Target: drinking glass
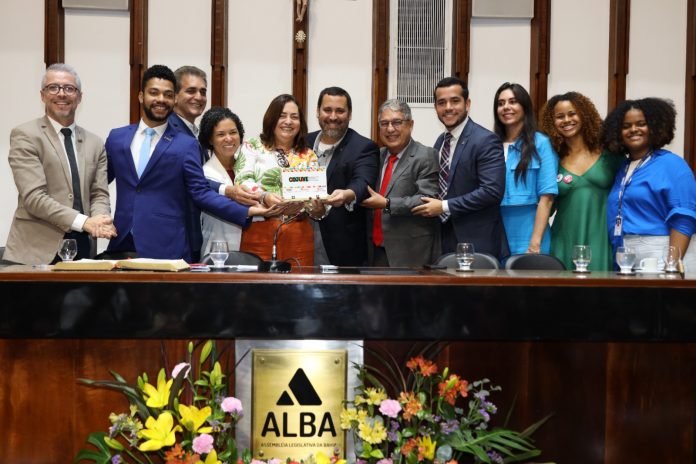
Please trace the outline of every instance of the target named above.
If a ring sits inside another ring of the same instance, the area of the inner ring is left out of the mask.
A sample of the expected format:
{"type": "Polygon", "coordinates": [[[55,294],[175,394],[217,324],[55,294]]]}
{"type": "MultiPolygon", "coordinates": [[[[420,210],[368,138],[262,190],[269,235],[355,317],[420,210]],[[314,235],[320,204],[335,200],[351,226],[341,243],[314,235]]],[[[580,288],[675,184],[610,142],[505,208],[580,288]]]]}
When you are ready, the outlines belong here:
{"type": "Polygon", "coordinates": [[[212,241],[210,251],[210,256],[213,261],[213,267],[218,268],[224,267],[226,261],[229,255],[228,246],[227,241],[212,241]]]}
{"type": "Polygon", "coordinates": [[[66,262],[67,261],[72,261],[77,254],[77,244],[75,239],[64,239],[61,243],[58,254],[62,261],[66,262]]]}
{"type": "Polygon", "coordinates": [[[665,268],[665,272],[670,273],[675,273],[679,272],[678,268],[678,264],[681,257],[680,249],[676,246],[667,246],[664,248],[664,252],[663,256],[665,268]]]}
{"type": "Polygon", "coordinates": [[[458,243],[456,251],[456,258],[458,266],[457,271],[462,272],[472,272],[471,266],[474,261],[474,245],[471,243],[458,243]]]}
{"type": "Polygon", "coordinates": [[[635,251],[629,247],[618,247],[616,254],[616,261],[620,269],[620,274],[632,274],[632,269],[635,263],[636,257],[635,251]]]}
{"type": "Polygon", "coordinates": [[[572,260],[576,267],[575,272],[584,273],[590,272],[587,268],[591,261],[591,249],[589,245],[575,245],[573,249],[572,260]]]}

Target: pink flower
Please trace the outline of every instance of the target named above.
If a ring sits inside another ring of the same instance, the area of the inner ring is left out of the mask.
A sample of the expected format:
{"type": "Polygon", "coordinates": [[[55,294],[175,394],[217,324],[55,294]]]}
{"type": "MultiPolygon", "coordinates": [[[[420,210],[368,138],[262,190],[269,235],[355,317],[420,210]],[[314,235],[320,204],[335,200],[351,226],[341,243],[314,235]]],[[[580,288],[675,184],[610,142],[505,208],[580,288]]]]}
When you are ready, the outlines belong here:
{"type": "Polygon", "coordinates": [[[242,404],[240,400],[234,397],[227,397],[222,401],[221,406],[224,412],[233,414],[242,415],[243,413],[243,409],[242,404]]]}
{"type": "Polygon", "coordinates": [[[390,399],[386,399],[381,402],[379,409],[381,413],[391,418],[396,418],[398,414],[401,410],[401,407],[398,401],[390,399]]]}
{"type": "Polygon", "coordinates": [[[265,462],[260,460],[254,459],[252,459],[250,463],[251,464],[266,464],[265,462]]]}
{"type": "Polygon", "coordinates": [[[199,454],[206,454],[210,453],[213,449],[213,437],[208,434],[202,434],[193,439],[192,446],[193,451],[199,454]]]}
{"type": "Polygon", "coordinates": [[[392,464],[392,459],[386,458],[380,460],[375,464],[392,464]]]}
{"type": "Polygon", "coordinates": [[[172,371],[171,376],[172,378],[176,378],[182,370],[186,369],[184,376],[187,376],[189,372],[190,368],[190,364],[183,362],[178,364],[177,364],[172,371]]]}
{"type": "Polygon", "coordinates": [[[279,459],[275,458],[271,458],[273,459],[268,460],[268,464],[281,464],[284,462],[279,459]]]}

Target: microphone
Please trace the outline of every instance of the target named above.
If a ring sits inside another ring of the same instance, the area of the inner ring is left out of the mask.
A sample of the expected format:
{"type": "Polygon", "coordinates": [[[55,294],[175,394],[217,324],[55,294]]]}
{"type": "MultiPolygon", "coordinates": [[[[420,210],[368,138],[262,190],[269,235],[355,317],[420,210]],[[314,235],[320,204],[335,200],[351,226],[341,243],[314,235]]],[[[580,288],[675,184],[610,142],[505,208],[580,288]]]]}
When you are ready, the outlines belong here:
{"type": "Polygon", "coordinates": [[[271,260],[269,261],[263,261],[258,268],[259,272],[273,272],[288,273],[291,269],[291,262],[277,259],[277,242],[279,233],[282,226],[291,222],[299,216],[295,215],[282,219],[274,234],[272,249],[271,260]]]}

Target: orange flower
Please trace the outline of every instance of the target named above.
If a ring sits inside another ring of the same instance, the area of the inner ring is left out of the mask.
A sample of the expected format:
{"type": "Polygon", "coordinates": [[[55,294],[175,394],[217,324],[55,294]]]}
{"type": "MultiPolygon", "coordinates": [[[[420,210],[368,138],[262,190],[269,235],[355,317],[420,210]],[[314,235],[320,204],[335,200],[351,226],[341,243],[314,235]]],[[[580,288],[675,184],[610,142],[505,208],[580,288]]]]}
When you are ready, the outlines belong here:
{"type": "Polygon", "coordinates": [[[459,378],[456,374],[452,374],[446,381],[439,383],[439,395],[445,399],[449,404],[454,405],[458,394],[462,397],[466,397],[468,394],[467,390],[468,388],[468,382],[459,378]]]}
{"type": "Polygon", "coordinates": [[[412,438],[407,441],[401,448],[401,454],[406,457],[413,451],[417,448],[417,444],[416,440],[412,438]]]}
{"type": "Polygon", "coordinates": [[[424,359],[421,355],[413,358],[407,362],[407,366],[410,370],[415,372],[417,368],[424,377],[427,377],[437,372],[437,366],[432,361],[424,359]]]}
{"type": "Polygon", "coordinates": [[[402,392],[399,397],[399,401],[403,406],[403,415],[404,419],[409,420],[418,413],[422,409],[422,405],[418,400],[413,392],[402,392]]]}
{"type": "Polygon", "coordinates": [[[165,453],[165,462],[167,463],[190,464],[194,464],[200,461],[200,458],[198,454],[192,454],[189,452],[184,451],[178,442],[174,447],[165,453]]]}

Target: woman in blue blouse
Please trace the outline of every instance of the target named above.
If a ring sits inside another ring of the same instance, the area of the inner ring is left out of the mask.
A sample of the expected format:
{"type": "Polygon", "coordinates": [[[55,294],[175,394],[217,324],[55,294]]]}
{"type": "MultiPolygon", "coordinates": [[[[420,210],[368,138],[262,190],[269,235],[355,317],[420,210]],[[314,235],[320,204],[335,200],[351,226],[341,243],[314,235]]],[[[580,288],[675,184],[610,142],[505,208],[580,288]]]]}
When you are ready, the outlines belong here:
{"type": "Polygon", "coordinates": [[[670,245],[679,246],[687,268],[691,260],[693,270],[695,252],[686,254],[692,234],[696,231],[696,183],[691,169],[683,158],[661,147],[670,143],[674,136],[676,112],[672,102],[657,98],[646,98],[639,100],[627,100],[618,105],[607,117],[604,123],[604,144],[609,151],[626,156],[618,172],[608,199],[607,213],[609,234],[613,250],[622,245],[631,246],[636,250],[637,260],[647,257],[662,258],[664,247],[670,245]]]}
{"type": "Polygon", "coordinates": [[[506,160],[506,183],[504,196],[501,205],[501,212],[510,248],[511,254],[536,253],[550,253],[550,230],[548,222],[554,198],[558,191],[556,176],[558,171],[558,158],[546,136],[536,131],[536,124],[530,96],[521,85],[513,83],[504,83],[496,92],[494,102],[495,132],[503,140],[506,160]]]}

